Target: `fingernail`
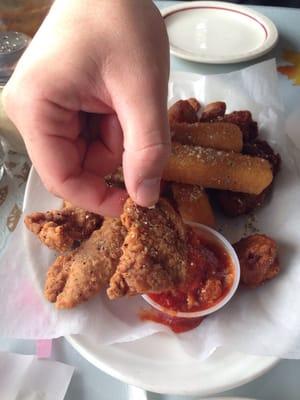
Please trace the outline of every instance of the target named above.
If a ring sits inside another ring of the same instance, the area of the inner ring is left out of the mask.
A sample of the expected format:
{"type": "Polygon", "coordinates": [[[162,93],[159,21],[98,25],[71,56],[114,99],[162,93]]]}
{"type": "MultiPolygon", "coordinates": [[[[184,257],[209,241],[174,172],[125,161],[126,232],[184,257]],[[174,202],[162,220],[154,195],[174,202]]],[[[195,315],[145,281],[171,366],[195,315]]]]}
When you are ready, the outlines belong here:
{"type": "Polygon", "coordinates": [[[139,205],[147,207],[153,205],[158,201],[160,188],[160,184],[161,178],[154,178],[150,179],[146,179],[141,182],[138,187],[136,196],[137,198],[137,202],[139,205]]]}

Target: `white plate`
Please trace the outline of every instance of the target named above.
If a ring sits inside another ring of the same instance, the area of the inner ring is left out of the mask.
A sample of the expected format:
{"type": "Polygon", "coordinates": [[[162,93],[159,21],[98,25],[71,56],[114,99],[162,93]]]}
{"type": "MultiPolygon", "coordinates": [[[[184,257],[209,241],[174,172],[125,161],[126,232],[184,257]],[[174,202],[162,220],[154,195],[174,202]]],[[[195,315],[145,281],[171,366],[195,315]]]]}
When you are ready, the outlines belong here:
{"type": "Polygon", "coordinates": [[[260,376],[272,368],[278,362],[277,358],[252,356],[220,349],[216,350],[208,359],[202,362],[186,355],[174,337],[161,334],[156,334],[134,342],[106,346],[102,346],[83,336],[72,336],[65,339],[86,359],[95,366],[112,376],[129,384],[140,387],[146,390],[164,394],[209,396],[245,384],[260,376]]]}
{"type": "Polygon", "coordinates": [[[217,398],[202,399],[204,398],[200,399],[203,400],[256,400],[253,398],[251,399],[249,398],[232,397],[219,397],[217,398]]]}
{"type": "MultiPolygon", "coordinates": [[[[100,345],[98,341],[82,335],[71,336],[66,339],[80,354],[94,365],[109,374],[129,384],[154,392],[187,395],[209,396],[239,386],[252,380],[269,370],[279,361],[275,357],[260,357],[243,354],[221,348],[217,350],[206,360],[201,362],[195,357],[190,356],[182,349],[176,336],[158,334],[136,341],[108,346],[100,345]]],[[[26,207],[30,209],[37,207],[42,211],[56,206],[61,203],[45,191],[36,173],[32,170],[27,184],[24,202],[26,207]]],[[[176,72],[177,77],[176,82],[192,82],[199,79],[198,75],[176,72]]],[[[29,243],[25,239],[25,245],[32,260],[37,257],[29,243]]],[[[33,275],[38,276],[39,266],[33,260],[32,264],[33,275]]],[[[43,282],[36,279],[40,289],[43,282]]],[[[182,96],[186,96],[186,92],[182,89],[182,96]]],[[[220,98],[216,91],[216,99],[220,98]]],[[[27,238],[31,237],[29,232],[27,238]]]]}
{"type": "MultiPolygon", "coordinates": [[[[157,334],[134,342],[103,346],[87,337],[79,335],[67,337],[68,342],[85,358],[95,366],[112,376],[125,382],[153,392],[186,395],[210,395],[239,386],[252,380],[266,372],[278,362],[278,358],[270,357],[259,357],[233,352],[223,349],[217,349],[206,361],[202,362],[188,355],[183,351],[175,337],[161,334],[157,334]]],[[[24,201],[24,207],[34,204],[36,198],[42,199],[39,205],[39,210],[45,210],[53,207],[55,203],[53,196],[47,194],[41,183],[37,173],[32,169],[27,183],[24,201]]],[[[31,258],[35,255],[28,248],[31,258]]],[[[24,246],[29,246],[26,240],[24,246]]],[[[33,261],[32,266],[36,265],[33,261]]]]}
{"type": "Polygon", "coordinates": [[[275,25],[270,19],[259,13],[249,8],[231,3],[208,1],[198,1],[193,3],[181,4],[165,8],[162,12],[168,32],[170,44],[170,49],[171,53],[184,59],[206,63],[222,64],[235,63],[256,58],[270,51],[275,45],[278,39],[278,32],[275,25]]]}

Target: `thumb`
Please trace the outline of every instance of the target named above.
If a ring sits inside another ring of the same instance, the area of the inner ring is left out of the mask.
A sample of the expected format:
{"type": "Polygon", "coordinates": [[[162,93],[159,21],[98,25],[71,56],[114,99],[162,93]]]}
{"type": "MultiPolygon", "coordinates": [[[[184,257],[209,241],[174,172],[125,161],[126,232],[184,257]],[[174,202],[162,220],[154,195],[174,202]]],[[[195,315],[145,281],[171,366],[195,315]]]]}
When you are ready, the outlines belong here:
{"type": "Polygon", "coordinates": [[[167,81],[165,85],[150,84],[144,85],[139,84],[137,90],[131,90],[129,95],[126,100],[120,104],[117,110],[118,116],[123,130],[124,138],[123,169],[126,187],[131,198],[137,203],[142,206],[148,207],[156,203],[159,197],[161,175],[170,153],[170,136],[167,112],[167,81]]]}

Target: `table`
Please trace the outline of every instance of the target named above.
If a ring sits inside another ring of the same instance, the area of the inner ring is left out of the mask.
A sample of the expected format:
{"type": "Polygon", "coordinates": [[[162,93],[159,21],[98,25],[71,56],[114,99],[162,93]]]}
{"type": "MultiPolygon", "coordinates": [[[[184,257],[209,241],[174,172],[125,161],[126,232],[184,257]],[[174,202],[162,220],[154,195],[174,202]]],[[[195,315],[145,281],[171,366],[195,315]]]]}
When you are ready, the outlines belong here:
{"type": "MultiPolygon", "coordinates": [[[[124,400],[128,398],[126,385],[95,368],[74,351],[70,345],[62,338],[54,341],[52,358],[75,366],[76,370],[66,396],[66,400],[124,400]]],[[[180,70],[209,74],[228,72],[242,68],[255,62],[274,57],[280,62],[283,49],[300,50],[300,10],[271,7],[253,7],[272,19],[278,28],[280,35],[278,46],[270,53],[258,60],[246,63],[223,66],[196,64],[171,57],[171,69],[180,70]]],[[[228,396],[241,396],[255,398],[262,400],[299,400],[300,361],[283,360],[275,368],[265,375],[246,385],[222,394],[228,396]]],[[[279,82],[286,110],[287,120],[296,115],[300,115],[300,87],[294,86],[286,78],[280,75],[279,82]]],[[[34,354],[36,344],[32,341],[0,339],[0,350],[3,350],[25,354],[34,354]]],[[[17,187],[15,198],[11,200],[10,205],[6,210],[11,210],[14,204],[20,207],[24,186],[23,179],[14,177],[13,184],[10,180],[11,187],[17,187]]],[[[153,393],[148,393],[148,400],[183,400],[183,397],[158,395],[153,393]]],[[[19,168],[21,172],[14,175],[26,176],[26,159],[22,158],[19,167],[12,164],[12,168],[19,168]]],[[[9,230],[0,229],[0,249],[4,246],[9,230]]],[[[178,3],[170,1],[157,1],[159,8],[178,3]]],[[[3,218],[4,209],[1,209],[0,217],[3,218]]]]}

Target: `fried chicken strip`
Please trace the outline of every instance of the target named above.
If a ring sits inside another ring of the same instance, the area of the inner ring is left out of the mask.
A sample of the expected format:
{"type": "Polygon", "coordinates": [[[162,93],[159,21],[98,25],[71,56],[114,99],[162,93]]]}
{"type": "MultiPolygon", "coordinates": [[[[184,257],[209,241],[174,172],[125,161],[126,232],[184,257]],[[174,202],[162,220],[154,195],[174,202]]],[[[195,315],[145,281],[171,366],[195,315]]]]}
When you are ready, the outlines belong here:
{"type": "Polygon", "coordinates": [[[122,249],[123,253],[116,271],[112,277],[107,292],[109,299],[115,299],[127,295],[135,295],[141,293],[154,292],[158,292],[171,289],[177,287],[185,278],[187,259],[186,236],[186,229],[180,217],[166,200],[160,199],[154,208],[143,208],[137,205],[129,198],[125,204],[123,213],[121,217],[121,221],[128,231],[122,249]]]}
{"type": "Polygon", "coordinates": [[[67,202],[67,206],[61,210],[55,210],[44,212],[35,212],[26,216],[24,221],[27,228],[33,233],[48,247],[60,253],[66,252],[74,247],[79,242],[88,238],[92,233],[92,232],[100,227],[103,219],[100,215],[89,212],[77,207],[73,207],[67,202]]]}
{"type": "Polygon", "coordinates": [[[70,308],[74,307],[87,300],[98,293],[102,287],[108,284],[109,280],[115,271],[121,255],[121,248],[126,234],[126,230],[121,223],[120,218],[106,218],[101,228],[93,232],[90,238],[81,244],[79,248],[57,258],[48,271],[44,292],[45,296],[50,302],[54,302],[58,309],[70,308]]]}
{"type": "Polygon", "coordinates": [[[240,262],[241,274],[241,282],[248,287],[256,287],[262,285],[264,282],[273,278],[278,274],[280,270],[278,256],[278,249],[275,241],[267,236],[259,234],[257,234],[241,239],[240,241],[233,245],[237,253],[240,262]]]}

